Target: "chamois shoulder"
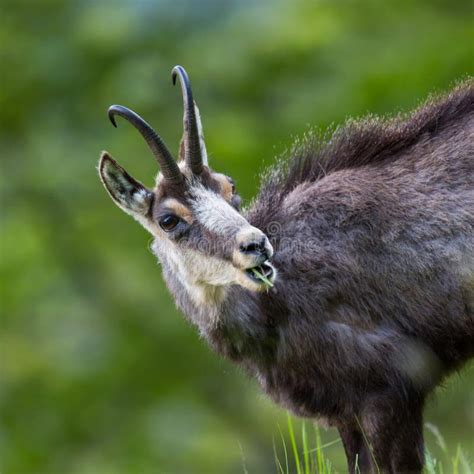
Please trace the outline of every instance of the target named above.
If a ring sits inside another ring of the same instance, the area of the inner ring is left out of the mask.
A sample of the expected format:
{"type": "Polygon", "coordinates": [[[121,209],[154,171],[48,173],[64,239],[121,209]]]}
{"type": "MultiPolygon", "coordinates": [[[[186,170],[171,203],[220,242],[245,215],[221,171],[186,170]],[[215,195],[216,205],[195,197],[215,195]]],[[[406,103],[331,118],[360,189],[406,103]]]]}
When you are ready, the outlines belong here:
{"type": "Polygon", "coordinates": [[[296,143],[285,156],[281,158],[276,165],[263,174],[260,192],[248,211],[248,218],[263,226],[275,213],[284,197],[300,184],[307,182],[315,182],[334,172],[346,169],[352,169],[383,163],[389,163],[407,155],[410,149],[422,140],[433,138],[450,128],[454,129],[465,121],[468,116],[474,114],[474,80],[469,78],[458,85],[448,93],[432,96],[411,113],[399,114],[389,119],[371,116],[358,120],[350,119],[343,125],[337,128],[329,138],[319,134],[309,134],[301,141],[296,143]]]}

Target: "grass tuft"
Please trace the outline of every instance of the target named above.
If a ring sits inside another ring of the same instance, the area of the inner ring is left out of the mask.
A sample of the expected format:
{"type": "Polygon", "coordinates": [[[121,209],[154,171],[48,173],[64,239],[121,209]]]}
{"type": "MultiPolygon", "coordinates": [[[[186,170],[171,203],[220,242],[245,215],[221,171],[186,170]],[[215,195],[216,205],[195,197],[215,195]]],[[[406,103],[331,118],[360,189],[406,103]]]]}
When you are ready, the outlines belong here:
{"type": "MultiPolygon", "coordinates": [[[[301,433],[298,438],[293,418],[288,413],[287,418],[287,431],[286,436],[291,447],[292,461],[289,457],[288,444],[280,427],[278,426],[281,442],[281,450],[283,450],[284,462],[279,459],[278,448],[273,439],[273,452],[277,474],[335,474],[339,472],[334,469],[332,461],[325,456],[324,449],[341,442],[340,437],[323,444],[319,428],[315,423],[311,436],[304,421],[301,422],[301,433]]],[[[426,429],[432,436],[431,442],[437,445],[442,450],[442,459],[436,459],[428,448],[425,453],[425,474],[442,474],[449,472],[455,474],[473,474],[472,464],[459,444],[454,455],[449,452],[445,440],[435,425],[427,424],[426,429]]],[[[360,472],[358,460],[356,457],[356,472],[360,472]]]]}

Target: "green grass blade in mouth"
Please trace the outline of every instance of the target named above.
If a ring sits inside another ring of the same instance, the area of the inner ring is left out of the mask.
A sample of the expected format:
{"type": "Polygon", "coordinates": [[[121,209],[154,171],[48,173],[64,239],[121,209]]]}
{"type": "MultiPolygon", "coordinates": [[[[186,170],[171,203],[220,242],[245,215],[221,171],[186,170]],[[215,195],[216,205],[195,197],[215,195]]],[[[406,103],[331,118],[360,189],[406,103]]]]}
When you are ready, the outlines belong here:
{"type": "Polygon", "coordinates": [[[262,274],[255,268],[253,268],[251,269],[255,276],[259,279],[266,285],[269,287],[273,287],[275,285],[262,274]]]}

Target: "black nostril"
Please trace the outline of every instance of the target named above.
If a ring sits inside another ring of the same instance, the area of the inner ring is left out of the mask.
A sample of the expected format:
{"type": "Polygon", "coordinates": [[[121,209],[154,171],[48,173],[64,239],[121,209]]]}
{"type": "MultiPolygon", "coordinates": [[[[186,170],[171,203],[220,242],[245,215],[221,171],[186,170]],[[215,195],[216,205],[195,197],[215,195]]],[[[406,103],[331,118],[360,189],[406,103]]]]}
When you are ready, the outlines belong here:
{"type": "Polygon", "coordinates": [[[259,251],[259,244],[254,242],[251,243],[241,244],[240,247],[241,252],[246,253],[257,253],[255,252],[259,251]]]}
{"type": "Polygon", "coordinates": [[[247,243],[244,243],[240,245],[240,251],[243,253],[252,253],[261,254],[265,252],[265,245],[266,241],[264,237],[261,240],[257,242],[255,241],[247,243]]]}

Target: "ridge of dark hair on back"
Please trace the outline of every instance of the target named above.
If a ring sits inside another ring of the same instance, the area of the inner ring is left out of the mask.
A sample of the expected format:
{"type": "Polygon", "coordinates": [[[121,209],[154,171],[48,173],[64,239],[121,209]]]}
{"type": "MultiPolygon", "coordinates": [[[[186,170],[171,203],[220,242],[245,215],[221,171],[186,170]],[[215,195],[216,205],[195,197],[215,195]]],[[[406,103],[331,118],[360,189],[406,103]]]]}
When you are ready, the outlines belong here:
{"type": "Polygon", "coordinates": [[[257,219],[262,227],[270,219],[285,196],[299,185],[308,182],[314,182],[333,172],[396,160],[400,157],[402,153],[425,137],[432,137],[474,111],[474,80],[470,78],[458,84],[449,94],[439,94],[430,96],[421,106],[408,113],[402,113],[388,119],[370,115],[359,120],[351,119],[335,129],[334,133],[328,139],[328,133],[310,133],[298,142],[279,160],[278,164],[263,174],[260,192],[249,209],[249,217],[257,219]]]}

